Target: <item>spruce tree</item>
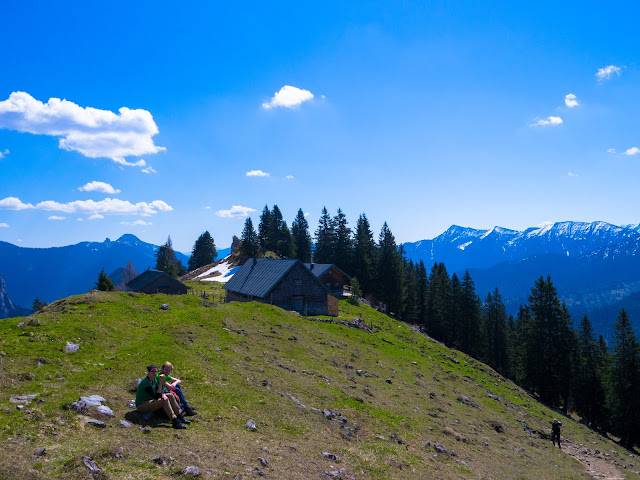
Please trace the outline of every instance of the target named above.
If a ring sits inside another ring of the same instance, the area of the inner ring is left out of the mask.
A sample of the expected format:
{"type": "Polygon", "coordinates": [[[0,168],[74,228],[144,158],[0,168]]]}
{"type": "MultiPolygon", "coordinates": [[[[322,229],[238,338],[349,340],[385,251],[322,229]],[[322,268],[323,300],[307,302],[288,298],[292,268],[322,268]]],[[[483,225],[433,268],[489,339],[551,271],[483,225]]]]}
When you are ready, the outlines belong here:
{"type": "Polygon", "coordinates": [[[450,326],[448,320],[452,301],[451,286],[451,281],[445,266],[443,262],[434,264],[430,273],[428,282],[427,305],[427,330],[428,334],[438,340],[446,343],[449,342],[449,332],[450,326]]]}
{"type": "Polygon", "coordinates": [[[316,242],[315,249],[313,253],[313,262],[321,264],[332,263],[334,251],[334,247],[335,231],[333,221],[325,207],[324,206],[319,221],[318,227],[315,233],[316,242]]]}
{"type": "Polygon", "coordinates": [[[42,310],[46,305],[47,307],[47,303],[46,301],[42,301],[38,298],[36,297],[33,302],[32,306],[33,312],[37,312],[42,310]]]}
{"type": "Polygon", "coordinates": [[[463,277],[461,285],[461,293],[459,297],[461,325],[458,337],[460,346],[460,350],[478,359],[482,356],[485,343],[484,340],[480,306],[480,300],[476,294],[475,285],[467,269],[463,277]]]}
{"type": "Polygon", "coordinates": [[[352,261],[352,249],[353,243],[351,230],[348,226],[347,218],[340,208],[339,208],[336,215],[333,220],[334,229],[333,256],[332,263],[336,264],[341,269],[349,274],[353,274],[353,271],[351,267],[352,261]]]}
{"type": "Polygon", "coordinates": [[[192,271],[200,267],[213,263],[217,256],[216,246],[213,238],[208,231],[206,231],[200,235],[194,244],[191,255],[188,262],[188,271],[192,271]]]}
{"type": "Polygon", "coordinates": [[[422,260],[416,265],[417,289],[416,297],[417,305],[417,321],[421,328],[426,329],[427,315],[427,302],[428,280],[428,276],[424,262],[422,260]]]}
{"type": "Polygon", "coordinates": [[[404,272],[402,259],[397,246],[393,235],[386,222],[385,222],[380,232],[378,244],[379,253],[378,257],[377,274],[378,297],[380,301],[386,304],[389,312],[399,315],[403,312],[404,288],[404,272]]]}
{"type": "Polygon", "coordinates": [[[620,437],[620,443],[631,450],[640,440],[640,347],[635,333],[632,328],[627,311],[623,308],[620,312],[615,323],[614,340],[614,348],[612,357],[611,380],[611,396],[610,400],[612,428],[614,433],[620,437]]]}
{"type": "Polygon", "coordinates": [[[257,254],[260,248],[258,237],[253,226],[253,223],[250,217],[247,217],[244,226],[241,237],[241,241],[240,252],[242,256],[246,258],[250,258],[257,254]]]}
{"type": "Polygon", "coordinates": [[[271,213],[267,204],[265,206],[260,216],[260,220],[258,228],[259,245],[265,252],[272,249],[272,243],[269,235],[271,227],[271,213]]]}
{"type": "Polygon", "coordinates": [[[283,220],[283,216],[278,206],[274,204],[273,208],[269,216],[270,220],[268,230],[269,250],[271,250],[278,255],[287,256],[285,252],[283,252],[283,248],[286,248],[288,244],[288,240],[284,231],[283,225],[287,226],[283,220]]]}
{"type": "Polygon", "coordinates": [[[404,311],[402,317],[403,321],[412,324],[417,324],[418,320],[418,310],[419,306],[418,297],[418,280],[415,266],[412,260],[408,262],[404,261],[405,277],[405,288],[404,311]]]}
{"type": "Polygon", "coordinates": [[[164,245],[160,246],[156,254],[156,265],[154,269],[165,272],[175,278],[185,274],[187,270],[177,258],[173,249],[172,244],[171,237],[169,236],[167,241],[164,245]]]}
{"type": "Polygon", "coordinates": [[[353,276],[357,277],[359,281],[364,295],[373,293],[375,282],[375,272],[377,249],[370,226],[369,221],[363,212],[358,219],[356,226],[356,231],[354,241],[353,266],[353,276]]]}
{"type": "Polygon", "coordinates": [[[104,269],[102,269],[98,277],[97,281],[95,285],[97,290],[102,291],[111,291],[116,290],[113,281],[107,275],[104,271],[104,269]]]}
{"type": "Polygon", "coordinates": [[[296,247],[294,238],[286,224],[287,223],[283,221],[281,224],[280,229],[278,234],[278,238],[276,246],[276,253],[282,257],[291,258],[296,258],[296,247]]]}
{"type": "Polygon", "coordinates": [[[302,209],[299,209],[296,218],[293,220],[291,228],[291,233],[294,239],[296,250],[296,257],[304,263],[311,263],[311,237],[309,231],[309,225],[305,217],[302,209]]]}
{"type": "Polygon", "coordinates": [[[487,342],[486,362],[501,374],[505,374],[507,367],[507,316],[505,307],[497,287],[492,294],[488,294],[483,307],[483,320],[487,342]]]}

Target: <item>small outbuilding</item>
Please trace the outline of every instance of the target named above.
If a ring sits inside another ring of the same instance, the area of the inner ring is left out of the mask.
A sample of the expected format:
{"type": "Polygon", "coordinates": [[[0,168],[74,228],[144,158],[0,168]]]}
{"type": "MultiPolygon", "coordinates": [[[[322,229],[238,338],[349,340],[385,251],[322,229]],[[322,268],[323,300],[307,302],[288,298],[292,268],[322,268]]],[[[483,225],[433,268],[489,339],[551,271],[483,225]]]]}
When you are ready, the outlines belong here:
{"type": "Polygon", "coordinates": [[[157,270],[147,270],[125,284],[126,291],[137,292],[151,294],[160,293],[174,295],[180,295],[187,294],[188,287],[181,282],[165,272],[157,270]]]}
{"type": "Polygon", "coordinates": [[[326,264],[306,263],[305,265],[333,295],[339,298],[343,293],[345,285],[350,284],[351,277],[334,264],[326,264]]]}
{"type": "Polygon", "coordinates": [[[255,301],[275,305],[284,309],[298,312],[304,315],[321,315],[338,316],[338,301],[308,268],[300,261],[296,259],[258,259],[254,258],[248,260],[223,287],[227,292],[227,301],[255,301]]]}

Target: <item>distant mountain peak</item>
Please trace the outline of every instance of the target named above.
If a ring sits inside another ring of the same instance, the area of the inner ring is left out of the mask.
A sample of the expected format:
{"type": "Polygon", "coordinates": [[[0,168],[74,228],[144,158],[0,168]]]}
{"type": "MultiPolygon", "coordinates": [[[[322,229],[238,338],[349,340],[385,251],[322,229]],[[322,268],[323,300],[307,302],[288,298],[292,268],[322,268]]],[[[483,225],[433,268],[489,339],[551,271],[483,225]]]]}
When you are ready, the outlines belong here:
{"type": "Polygon", "coordinates": [[[126,233],[128,234],[124,234],[116,240],[116,242],[124,244],[131,244],[133,245],[138,244],[142,241],[139,238],[132,234],[126,233]]]}

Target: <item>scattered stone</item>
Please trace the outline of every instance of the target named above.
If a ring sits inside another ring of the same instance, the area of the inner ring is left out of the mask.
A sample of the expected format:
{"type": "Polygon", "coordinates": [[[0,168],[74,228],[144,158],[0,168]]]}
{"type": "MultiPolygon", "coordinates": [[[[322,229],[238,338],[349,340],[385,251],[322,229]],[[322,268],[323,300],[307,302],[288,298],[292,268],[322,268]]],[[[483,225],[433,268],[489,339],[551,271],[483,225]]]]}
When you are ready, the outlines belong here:
{"type": "Polygon", "coordinates": [[[386,383],[391,384],[392,384],[392,380],[388,378],[388,379],[385,380],[386,383]]]}
{"type": "Polygon", "coordinates": [[[124,427],[126,428],[130,428],[134,425],[132,423],[127,421],[128,420],[120,420],[120,424],[124,427]]]}
{"type": "Polygon", "coordinates": [[[35,399],[38,395],[39,394],[21,394],[23,395],[19,395],[10,397],[10,402],[13,403],[25,403],[27,404],[35,399]]]}
{"type": "Polygon", "coordinates": [[[79,349],[79,344],[75,344],[71,342],[67,341],[65,346],[64,351],[67,353],[73,353],[78,351],[79,349]]]}
{"type": "Polygon", "coordinates": [[[101,470],[100,469],[96,463],[92,458],[87,456],[82,456],[82,460],[85,466],[92,472],[98,472],[101,470]]]}
{"type": "Polygon", "coordinates": [[[245,425],[244,426],[248,429],[252,431],[258,430],[257,429],[257,427],[252,419],[249,419],[245,425]]]}
{"type": "Polygon", "coordinates": [[[431,445],[432,445],[430,441],[428,441],[425,443],[425,447],[431,447],[431,445]]]}
{"type": "Polygon", "coordinates": [[[358,376],[362,376],[364,372],[364,371],[360,369],[356,371],[356,372],[358,376]]]}
{"type": "Polygon", "coordinates": [[[185,468],[184,473],[186,475],[192,476],[195,477],[200,475],[199,468],[195,466],[189,466],[185,468]]]}
{"type": "Polygon", "coordinates": [[[151,429],[147,427],[145,428],[141,428],[142,433],[145,434],[149,434],[151,433],[151,429]]]}
{"type": "Polygon", "coordinates": [[[170,305],[166,303],[160,306],[160,309],[164,310],[168,310],[170,307],[170,305]]]}
{"type": "Polygon", "coordinates": [[[25,406],[21,404],[20,404],[15,407],[19,410],[23,410],[25,406]]]}
{"type": "Polygon", "coordinates": [[[105,428],[106,426],[107,425],[103,422],[99,420],[95,419],[88,419],[86,423],[94,426],[98,428],[105,428]]]}
{"type": "Polygon", "coordinates": [[[288,337],[288,340],[295,341],[299,340],[298,339],[295,335],[291,335],[293,336],[288,337]]]}
{"type": "Polygon", "coordinates": [[[38,457],[39,457],[45,454],[46,453],[46,449],[45,447],[41,447],[43,448],[39,448],[35,453],[35,456],[38,457]]]}
{"type": "Polygon", "coordinates": [[[337,455],[327,452],[323,452],[321,455],[326,458],[330,459],[331,460],[338,461],[339,459],[337,455]]]}
{"type": "Polygon", "coordinates": [[[448,454],[448,451],[446,449],[446,448],[439,444],[435,444],[434,447],[434,448],[438,453],[447,454],[448,454]]]}
{"type": "Polygon", "coordinates": [[[398,444],[402,444],[404,443],[403,441],[397,433],[392,433],[390,436],[391,440],[398,444]]]}
{"type": "Polygon", "coordinates": [[[31,372],[21,372],[16,375],[17,379],[20,381],[30,381],[34,379],[35,379],[35,374],[31,372]]]}
{"type": "Polygon", "coordinates": [[[111,417],[115,417],[115,415],[113,411],[108,407],[103,405],[101,405],[97,407],[96,410],[97,411],[104,415],[111,417]]]}
{"type": "Polygon", "coordinates": [[[384,436],[380,435],[376,436],[376,438],[381,440],[386,441],[386,438],[384,436]]]}
{"type": "Polygon", "coordinates": [[[19,327],[20,327],[24,326],[24,322],[20,322],[16,325],[19,327]]]}
{"type": "Polygon", "coordinates": [[[268,467],[269,465],[269,463],[266,459],[262,457],[258,457],[258,459],[263,467],[268,467]]]}

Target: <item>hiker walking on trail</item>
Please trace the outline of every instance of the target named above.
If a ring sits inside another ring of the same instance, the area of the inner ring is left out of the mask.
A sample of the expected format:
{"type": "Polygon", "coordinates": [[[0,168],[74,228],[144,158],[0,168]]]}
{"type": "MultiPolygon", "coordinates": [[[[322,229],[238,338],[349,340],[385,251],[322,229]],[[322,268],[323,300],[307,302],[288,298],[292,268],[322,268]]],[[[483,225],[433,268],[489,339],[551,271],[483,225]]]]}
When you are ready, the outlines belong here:
{"type": "Polygon", "coordinates": [[[186,429],[186,423],[190,423],[190,421],[185,419],[181,412],[176,398],[170,394],[169,395],[162,393],[163,383],[157,381],[158,367],[152,364],[147,367],[147,375],[140,383],[137,388],[135,401],[138,412],[143,413],[153,412],[162,409],[171,420],[174,428],[179,429],[186,429]]]}
{"type": "Polygon", "coordinates": [[[554,419],[552,423],[552,431],[551,436],[553,445],[555,446],[556,439],[557,441],[558,447],[561,448],[560,440],[561,438],[560,430],[561,432],[562,423],[556,419],[554,419]]]}

